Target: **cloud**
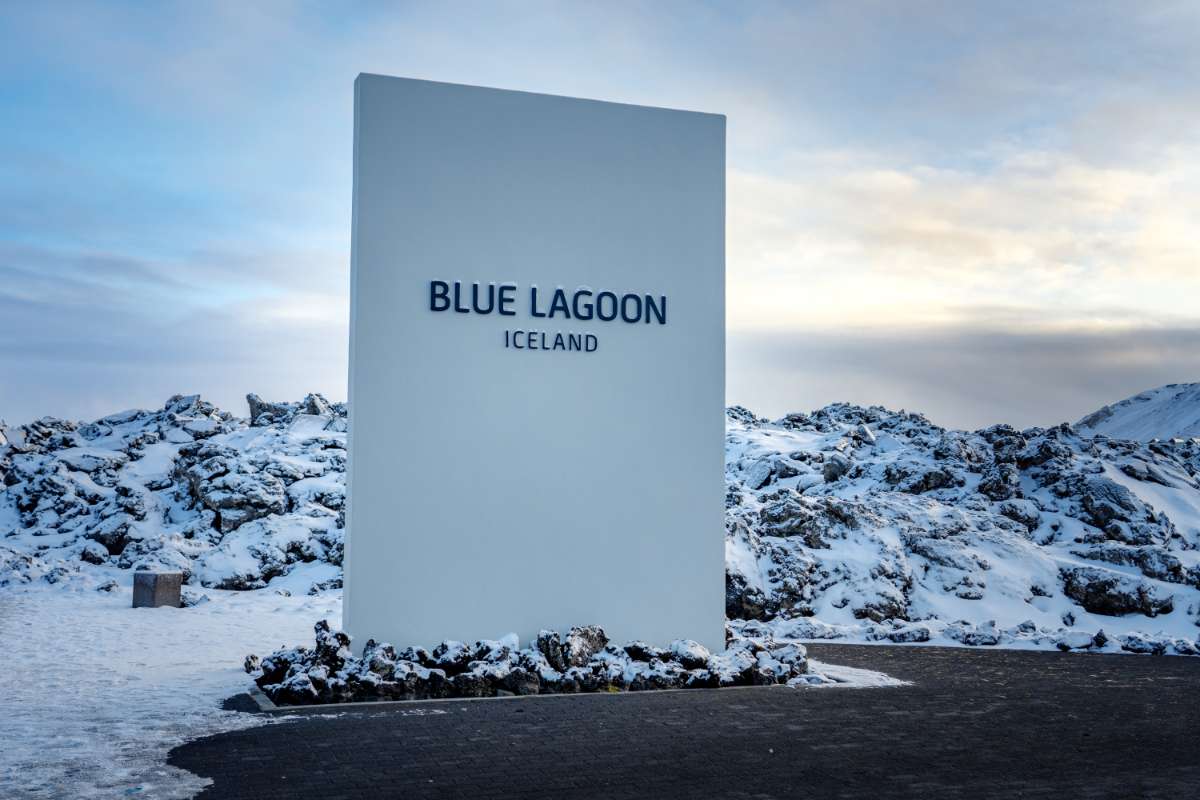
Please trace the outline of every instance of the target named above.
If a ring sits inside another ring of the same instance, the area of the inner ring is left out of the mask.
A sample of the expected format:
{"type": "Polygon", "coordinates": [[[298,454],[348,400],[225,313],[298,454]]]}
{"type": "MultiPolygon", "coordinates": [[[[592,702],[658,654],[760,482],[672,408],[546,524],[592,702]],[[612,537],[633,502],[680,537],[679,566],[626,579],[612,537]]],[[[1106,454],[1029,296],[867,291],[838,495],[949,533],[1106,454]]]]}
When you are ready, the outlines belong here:
{"type": "Polygon", "coordinates": [[[1138,327],[1116,332],[1072,331],[1022,332],[1017,328],[965,323],[918,330],[730,333],[728,347],[727,402],[746,405],[758,413],[776,417],[791,411],[809,411],[831,402],[844,401],[922,412],[943,426],[972,429],[1002,422],[1024,427],[1073,422],[1098,408],[1148,388],[1179,381],[1200,379],[1200,325],[1181,327],[1138,327]]]}
{"type": "Polygon", "coordinates": [[[96,253],[0,247],[0,375],[0,417],[18,423],[47,414],[90,419],[130,406],[157,407],[172,393],[198,391],[221,406],[241,412],[247,391],[289,400],[317,390],[336,400],[345,398],[348,319],[347,279],[330,287],[327,276],[339,269],[311,267],[312,278],[305,277],[310,258],[278,254],[220,260],[209,254],[193,261],[165,264],[96,253]]]}
{"type": "Polygon", "coordinates": [[[1195,298],[1200,296],[1200,246],[1191,209],[1200,205],[1200,151],[1121,168],[1092,166],[1067,153],[1026,152],[1009,154],[984,173],[939,168],[924,164],[889,164],[886,154],[863,152],[850,156],[835,150],[825,158],[813,154],[788,175],[765,175],[734,170],[729,177],[729,256],[730,324],[734,327],[818,327],[849,324],[886,326],[945,321],[948,308],[974,305],[1018,305],[1039,308],[1046,316],[1091,317],[1100,309],[1119,307],[1148,319],[1196,315],[1195,298]]]}
{"type": "Polygon", "coordinates": [[[0,42],[0,368],[23,378],[0,385],[0,412],[12,419],[44,413],[95,414],[190,387],[237,407],[245,390],[295,398],[312,389],[343,395],[350,213],[351,81],[368,71],[728,113],[729,117],[728,272],[731,395],[778,408],[852,395],[927,408],[948,419],[1053,417],[1158,383],[1194,377],[1194,359],[1169,342],[1200,324],[1195,207],[1200,207],[1199,7],[1184,0],[1134,6],[1118,1],[992,6],[956,2],[695,4],[679,2],[582,5],[534,3],[410,3],[349,9],[285,3],[178,5],[26,5],[5,10],[0,42]],[[1039,363],[1053,390],[1019,393],[1028,359],[1039,363]],[[961,388],[936,365],[963,370],[961,388]]]}

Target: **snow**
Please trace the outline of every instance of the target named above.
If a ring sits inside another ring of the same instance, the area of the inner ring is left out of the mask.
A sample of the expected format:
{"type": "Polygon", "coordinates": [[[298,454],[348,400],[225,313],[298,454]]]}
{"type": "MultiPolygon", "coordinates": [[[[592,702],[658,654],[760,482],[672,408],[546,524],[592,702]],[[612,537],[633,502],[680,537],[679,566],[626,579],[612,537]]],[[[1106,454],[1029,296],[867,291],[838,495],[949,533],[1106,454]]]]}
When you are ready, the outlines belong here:
{"type": "Polygon", "coordinates": [[[59,798],[107,798],[129,794],[159,798],[193,797],[208,781],[165,764],[169,749],[196,737],[269,722],[263,718],[219,710],[221,700],[246,690],[250,680],[239,665],[246,654],[310,639],[316,619],[340,616],[340,591],[317,596],[284,597],[271,589],[254,592],[207,591],[210,601],[191,608],[131,609],[130,575],[125,575],[119,588],[107,594],[88,587],[38,586],[0,591],[0,640],[5,643],[4,687],[0,699],[0,797],[59,798]]]}
{"type": "MultiPolygon", "coordinates": [[[[268,404],[254,398],[254,425],[193,397],[176,396],[158,411],[128,411],[86,424],[47,419],[18,428],[0,428],[0,641],[5,642],[5,684],[0,700],[0,797],[191,796],[202,781],[163,765],[169,748],[190,738],[265,721],[219,710],[219,702],[251,685],[241,666],[244,655],[310,643],[316,620],[340,620],[346,408],[313,395],[298,404],[268,404]],[[188,597],[206,601],[185,609],[130,609],[131,573],[140,566],[184,570],[188,597]],[[96,591],[114,579],[116,591],[96,591]]],[[[1196,653],[1200,616],[1200,439],[1168,438],[1195,436],[1200,383],[1161,388],[1103,410],[1071,428],[963,432],[940,429],[918,414],[840,404],[770,422],[731,408],[726,435],[728,616],[739,635],[799,641],[836,639],[866,643],[1196,653]],[[1120,591],[1173,598],[1173,610],[1155,616],[1094,614],[1066,593],[1064,570],[1112,577],[1120,591]]],[[[812,662],[813,674],[792,678],[795,686],[891,686],[900,683],[882,674],[812,662]]]]}
{"type": "Polygon", "coordinates": [[[1180,476],[1179,481],[1170,487],[1159,484],[1136,480],[1110,464],[1104,466],[1104,474],[1113,481],[1127,488],[1135,495],[1150,506],[1164,513],[1172,520],[1185,536],[1194,541],[1200,541],[1200,492],[1196,491],[1196,485],[1185,476],[1180,476]]]}
{"type": "Polygon", "coordinates": [[[1168,385],[1143,392],[1087,415],[1076,424],[1076,428],[1087,434],[1142,441],[1200,437],[1200,382],[1168,385]]]}
{"type": "MultiPolygon", "coordinates": [[[[229,589],[257,588],[298,564],[321,562],[340,567],[343,525],[346,407],[312,395],[302,404],[274,404],[255,427],[193,396],[174,396],[158,411],[125,412],[86,424],[47,418],[4,433],[11,446],[0,446],[0,546],[37,554],[46,571],[78,569],[80,558],[128,568],[180,569],[190,584],[229,589]]],[[[0,558],[0,587],[38,577],[24,572],[7,573],[0,558]]]]}
{"type": "Polygon", "coordinates": [[[911,685],[911,682],[896,679],[881,672],[846,666],[830,664],[813,659],[809,659],[809,668],[815,673],[829,679],[833,683],[819,684],[825,686],[836,685],[848,688],[879,688],[911,685]]]}
{"type": "MultiPolygon", "coordinates": [[[[5,688],[0,697],[0,797],[59,798],[104,798],[129,795],[159,798],[190,798],[209,782],[164,763],[171,748],[198,737],[287,720],[221,711],[220,701],[247,690],[252,683],[241,667],[243,656],[311,642],[313,624],[320,619],[340,620],[341,591],[335,590],[314,596],[285,596],[289,585],[307,588],[318,573],[275,579],[267,589],[244,592],[205,590],[206,602],[187,608],[131,609],[130,574],[124,573],[120,586],[111,592],[96,591],[92,581],[80,579],[65,585],[38,584],[0,592],[0,640],[6,643],[5,688]]],[[[902,683],[880,673],[821,663],[814,671],[813,686],[862,687],[896,686],[902,683]]],[[[497,646],[516,647],[514,635],[499,638],[497,646]]],[[[404,713],[446,713],[441,710],[413,710],[404,713]]]]}
{"type": "Polygon", "coordinates": [[[1056,648],[1143,652],[1148,640],[1158,652],[1195,655],[1200,649],[1200,446],[1188,441],[1147,444],[1082,436],[1069,427],[1018,431],[1002,426],[974,432],[944,430],[917,414],[837,404],[770,422],[731,408],[727,428],[727,614],[731,619],[756,620],[777,638],[891,643],[1056,648]],[[1096,613],[1099,604],[1089,596],[1086,610],[1079,589],[1070,597],[1064,577],[1074,569],[1090,580],[1109,582],[1101,600],[1115,607],[1139,605],[1137,598],[1172,598],[1172,609],[1157,615],[1096,613]],[[830,473],[833,462],[846,466],[830,473]]]}

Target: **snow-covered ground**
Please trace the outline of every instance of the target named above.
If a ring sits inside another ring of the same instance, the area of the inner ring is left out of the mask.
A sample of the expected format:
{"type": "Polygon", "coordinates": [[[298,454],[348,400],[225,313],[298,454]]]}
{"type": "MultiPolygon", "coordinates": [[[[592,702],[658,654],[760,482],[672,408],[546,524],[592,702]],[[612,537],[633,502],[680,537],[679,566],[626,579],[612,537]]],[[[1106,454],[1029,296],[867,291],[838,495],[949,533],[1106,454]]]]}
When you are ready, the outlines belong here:
{"type": "MultiPolygon", "coordinates": [[[[0,590],[0,641],[4,642],[4,679],[0,697],[0,788],[1,798],[188,798],[202,789],[209,781],[165,764],[168,751],[181,743],[215,733],[266,724],[286,724],[287,720],[221,711],[220,701],[247,690],[252,682],[241,666],[244,655],[311,642],[314,622],[327,618],[336,625],[341,613],[341,590],[285,595],[278,592],[310,586],[313,576],[302,566],[292,576],[275,579],[269,588],[253,591],[204,590],[205,600],[189,608],[131,609],[131,574],[120,575],[118,588],[98,592],[96,580],[85,576],[61,585],[36,584],[0,590]]],[[[813,687],[870,688],[903,684],[881,673],[812,662],[813,687]]]]}
{"type": "MultiPolygon", "coordinates": [[[[316,620],[340,618],[346,407],[312,394],[300,403],[266,403],[252,396],[247,420],[193,397],[173,396],[161,410],[124,412],[87,424],[47,418],[18,428],[0,425],[0,640],[6,644],[0,703],[0,797],[190,796],[201,782],[164,765],[169,747],[196,736],[264,721],[217,710],[220,701],[248,687],[242,657],[311,642],[316,620]],[[143,567],[181,570],[188,609],[130,609],[131,571],[143,567]]],[[[1200,439],[1175,436],[1199,416],[1200,392],[1168,386],[1083,420],[1094,428],[946,430],[913,413],[838,404],[772,421],[731,408],[727,426],[727,615],[738,635],[778,640],[815,639],[1196,654],[1200,627],[1200,439]],[[1094,435],[1127,420],[1138,441],[1094,435]]],[[[813,670],[843,685],[888,685],[888,677],[812,662],[813,670]]]]}
{"type": "Polygon", "coordinates": [[[82,580],[68,586],[44,584],[0,591],[0,641],[3,645],[3,678],[0,682],[0,798],[38,798],[191,797],[208,782],[164,763],[171,747],[207,734],[266,723],[250,715],[220,711],[221,700],[246,690],[248,678],[239,664],[247,653],[309,640],[315,620],[340,617],[340,590],[316,595],[282,596],[271,590],[255,592],[211,591],[209,601],[192,608],[131,609],[131,580],[127,574],[116,590],[97,591],[82,580]]]}

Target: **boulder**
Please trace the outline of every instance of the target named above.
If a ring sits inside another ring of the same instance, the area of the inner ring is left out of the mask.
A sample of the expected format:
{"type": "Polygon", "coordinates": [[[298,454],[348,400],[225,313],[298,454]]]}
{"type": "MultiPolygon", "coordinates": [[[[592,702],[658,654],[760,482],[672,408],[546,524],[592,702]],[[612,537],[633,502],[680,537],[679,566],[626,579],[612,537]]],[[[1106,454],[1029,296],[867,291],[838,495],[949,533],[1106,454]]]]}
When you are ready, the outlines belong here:
{"type": "Polygon", "coordinates": [[[442,670],[449,676],[456,675],[466,670],[473,659],[473,649],[462,642],[447,639],[435,647],[431,654],[432,664],[437,668],[442,670]]]}
{"type": "Polygon", "coordinates": [[[880,632],[875,638],[882,638],[895,643],[915,643],[928,642],[931,637],[931,629],[927,624],[918,623],[914,624],[901,625],[892,629],[880,632]]]}
{"type": "Polygon", "coordinates": [[[312,415],[321,415],[325,416],[333,414],[331,404],[321,394],[308,394],[302,402],[301,407],[304,413],[312,415]]]}
{"type": "Polygon", "coordinates": [[[1147,577],[1174,583],[1189,583],[1192,577],[1180,559],[1162,546],[1149,545],[1133,546],[1110,541],[1083,548],[1072,549],[1072,554],[1084,558],[1122,565],[1136,566],[1147,577]]]}
{"type": "Polygon", "coordinates": [[[986,468],[977,487],[978,492],[995,501],[1001,501],[1020,496],[1020,472],[1012,463],[999,463],[986,468]]]}
{"type": "Polygon", "coordinates": [[[1120,637],[1120,643],[1121,649],[1132,653],[1148,655],[1162,655],[1166,653],[1169,642],[1161,638],[1139,633],[1135,633],[1120,637]]]}
{"type": "Polygon", "coordinates": [[[291,410],[287,404],[271,403],[263,400],[257,394],[251,393],[246,397],[249,408],[250,425],[260,426],[269,424],[276,418],[286,418],[291,410]]]}
{"type": "Polygon", "coordinates": [[[518,666],[510,670],[501,682],[501,686],[506,690],[516,695],[532,695],[539,694],[541,690],[541,682],[538,674],[531,670],[518,666]]]}
{"type": "Polygon", "coordinates": [[[753,463],[745,473],[743,481],[747,488],[754,490],[758,490],[762,488],[772,481],[773,477],[773,467],[770,461],[764,460],[760,460],[753,463]]]}
{"type": "Polygon", "coordinates": [[[756,619],[760,620],[769,618],[766,609],[767,600],[761,589],[749,586],[745,576],[727,569],[726,574],[726,600],[725,611],[727,619],[739,619],[743,620],[756,619]]]}
{"type": "Polygon", "coordinates": [[[557,631],[543,630],[538,633],[536,641],[536,648],[544,657],[552,668],[560,672],[565,671],[568,666],[564,656],[562,639],[557,631]]]}
{"type": "Polygon", "coordinates": [[[568,667],[585,665],[593,656],[607,645],[608,639],[602,628],[594,625],[572,627],[565,638],[563,645],[563,660],[568,667]]]}
{"type": "Polygon", "coordinates": [[[709,651],[697,642],[690,640],[676,640],[669,645],[671,654],[686,670],[696,670],[706,667],[710,656],[709,651]]]}
{"type": "Polygon", "coordinates": [[[1128,489],[1103,476],[1090,476],[1083,481],[1079,491],[1080,502],[1090,518],[1091,523],[1102,530],[1113,521],[1130,522],[1140,509],[1140,502],[1128,489]]]}
{"type": "Polygon", "coordinates": [[[845,456],[840,453],[832,453],[825,461],[822,470],[822,475],[824,482],[829,483],[836,482],[847,474],[852,466],[852,462],[845,456]]]}
{"type": "Polygon", "coordinates": [[[220,530],[224,533],[234,530],[249,521],[273,514],[283,513],[286,508],[286,497],[284,484],[275,476],[265,472],[251,474],[237,473],[223,474],[205,483],[201,492],[201,498],[206,506],[217,513],[217,523],[220,530]]]}
{"type": "Polygon", "coordinates": [[[1092,613],[1115,616],[1137,613],[1152,617],[1173,611],[1173,595],[1162,596],[1155,587],[1129,576],[1103,569],[1087,567],[1071,567],[1060,570],[1064,594],[1092,613]]]}
{"type": "Polygon", "coordinates": [[[1054,643],[1059,650],[1065,651],[1090,649],[1096,646],[1096,636],[1083,631],[1066,631],[1058,636],[1054,643]]]}

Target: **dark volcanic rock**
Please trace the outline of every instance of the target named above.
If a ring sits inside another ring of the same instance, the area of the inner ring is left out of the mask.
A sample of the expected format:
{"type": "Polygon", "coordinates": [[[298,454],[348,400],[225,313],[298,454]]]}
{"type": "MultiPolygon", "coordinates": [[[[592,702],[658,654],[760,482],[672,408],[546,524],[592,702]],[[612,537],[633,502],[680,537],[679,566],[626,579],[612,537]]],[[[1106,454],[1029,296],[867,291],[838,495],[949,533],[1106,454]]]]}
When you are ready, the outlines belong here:
{"type": "Polygon", "coordinates": [[[567,666],[582,666],[590,660],[592,656],[604,648],[608,641],[607,637],[604,632],[599,626],[591,625],[571,628],[563,643],[563,659],[567,666]]]}
{"type": "Polygon", "coordinates": [[[315,647],[280,650],[260,660],[248,655],[242,666],[250,673],[258,672],[255,681],[272,700],[283,705],[455,697],[487,697],[503,694],[565,693],[714,687],[758,683],[785,683],[809,674],[804,646],[763,637],[732,639],[724,653],[712,654],[697,642],[679,639],[665,649],[634,641],[621,647],[607,646],[607,637],[597,625],[572,628],[565,636],[543,630],[535,647],[519,649],[514,637],[472,643],[445,641],[430,653],[412,647],[399,650],[371,639],[357,658],[350,649],[350,638],[322,621],[315,626],[315,647]]]}
{"type": "Polygon", "coordinates": [[[1088,612],[1114,616],[1137,613],[1152,617],[1173,611],[1173,596],[1160,597],[1153,587],[1127,576],[1101,569],[1085,567],[1062,569],[1061,574],[1064,593],[1084,607],[1088,612]]]}

